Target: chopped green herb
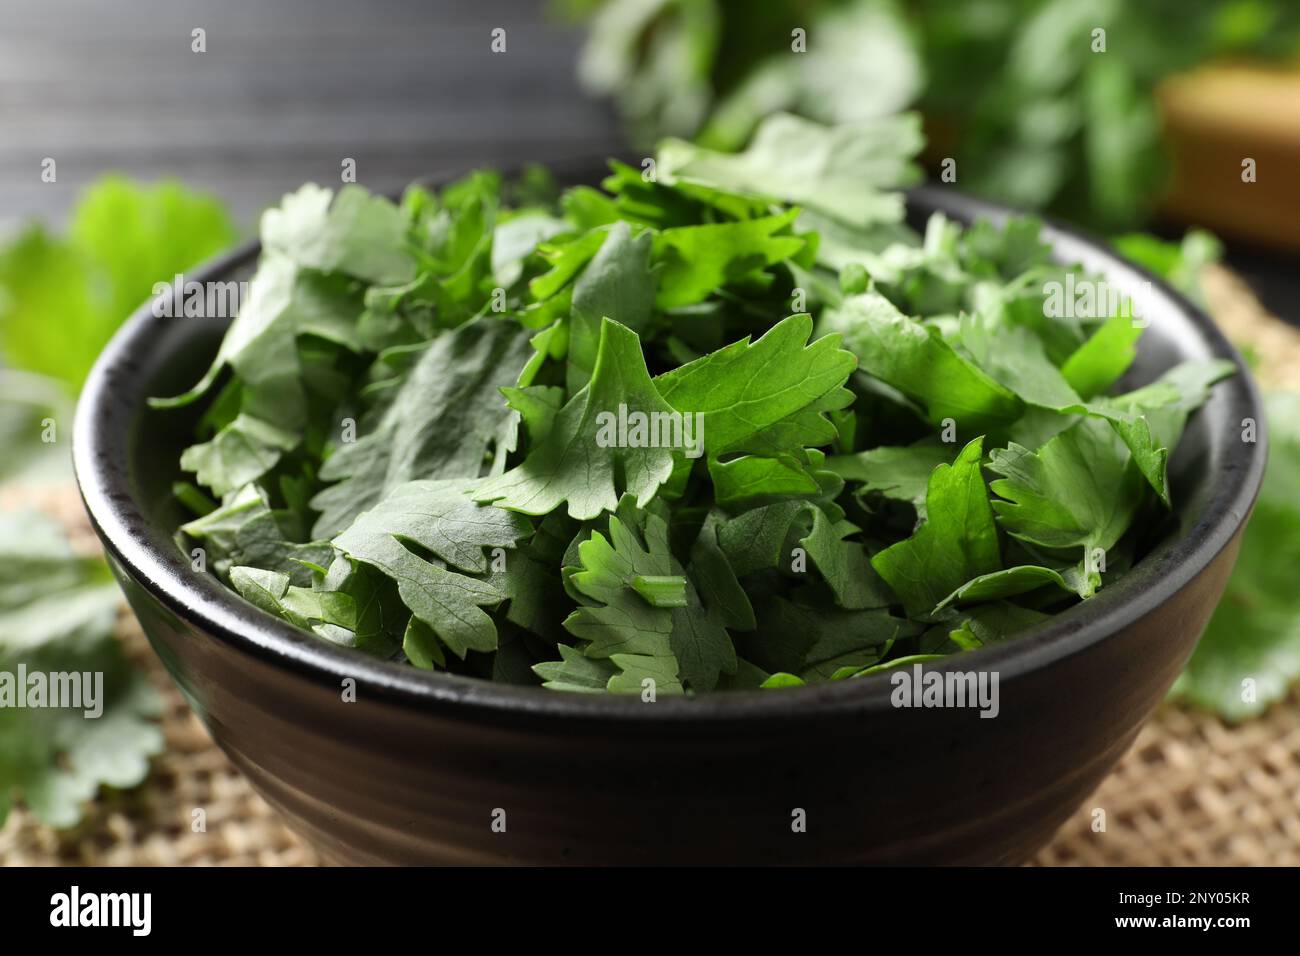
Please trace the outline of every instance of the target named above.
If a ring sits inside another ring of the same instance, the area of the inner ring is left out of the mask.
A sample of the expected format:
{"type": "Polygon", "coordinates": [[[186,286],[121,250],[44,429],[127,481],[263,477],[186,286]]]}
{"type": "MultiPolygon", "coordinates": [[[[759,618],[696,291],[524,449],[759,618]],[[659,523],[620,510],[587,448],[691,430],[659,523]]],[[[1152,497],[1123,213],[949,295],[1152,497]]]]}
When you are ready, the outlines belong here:
{"type": "Polygon", "coordinates": [[[102,560],[74,555],[57,524],[35,512],[0,512],[0,825],[17,797],[42,821],[56,827],[70,827],[81,818],[82,804],[91,799],[102,785],[124,788],[139,784],[148,772],[149,757],[162,751],[162,733],[153,721],[161,706],[158,697],[143,675],[132,666],[111,634],[122,596],[102,560]]]}
{"type": "Polygon", "coordinates": [[[962,227],[937,215],[919,237],[904,224],[902,195],[920,141],[914,116],[828,127],[780,114],[762,123],[749,150],[733,155],[666,142],[652,174],[614,163],[604,185],[522,203],[497,175],[479,172],[436,193],[413,187],[397,205],[350,187],[335,196],[308,186],[263,218],[265,249],[250,295],[203,383],[165,406],[207,400],[196,443],[181,459],[183,500],[201,514],[180,531],[207,552],[209,567],[255,605],[323,639],[419,667],[573,691],[663,695],[841,680],[1006,639],[1092,593],[1125,567],[1168,503],[1167,461],[1189,416],[1230,367],[1189,363],[1128,394],[1109,394],[1134,357],[1140,332],[1130,312],[1054,315],[1052,283],[1097,280],[1052,258],[1033,219],[962,227]]]}

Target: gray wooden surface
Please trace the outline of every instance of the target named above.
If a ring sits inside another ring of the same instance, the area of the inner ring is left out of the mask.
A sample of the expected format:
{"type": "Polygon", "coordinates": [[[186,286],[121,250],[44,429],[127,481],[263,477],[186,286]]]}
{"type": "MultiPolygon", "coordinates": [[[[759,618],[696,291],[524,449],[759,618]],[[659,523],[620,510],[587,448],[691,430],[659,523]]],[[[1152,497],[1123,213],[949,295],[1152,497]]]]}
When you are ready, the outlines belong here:
{"type": "Polygon", "coordinates": [[[617,147],[616,127],[607,108],[582,97],[573,77],[578,36],[555,23],[542,2],[515,0],[0,0],[0,230],[32,217],[61,221],[83,185],[104,171],[115,170],[150,179],[169,174],[222,195],[246,226],[264,206],[306,180],[337,184],[344,157],[357,160],[358,180],[376,189],[395,188],[418,176],[460,164],[495,164],[608,152],[617,147]],[[45,156],[57,160],[57,183],[44,184],[39,176],[45,156]],[[206,29],[207,53],[191,52],[191,30],[206,29]],[[491,52],[491,30],[506,29],[506,53],[491,52]]]}

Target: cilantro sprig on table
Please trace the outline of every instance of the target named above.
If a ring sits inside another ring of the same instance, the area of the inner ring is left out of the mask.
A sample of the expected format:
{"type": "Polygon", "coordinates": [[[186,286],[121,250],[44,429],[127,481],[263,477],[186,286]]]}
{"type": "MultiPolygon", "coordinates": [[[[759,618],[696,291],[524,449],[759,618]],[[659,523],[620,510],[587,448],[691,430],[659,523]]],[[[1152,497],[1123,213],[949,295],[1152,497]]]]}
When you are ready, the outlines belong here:
{"type": "Polygon", "coordinates": [[[1097,591],[1133,561],[1170,501],[1166,464],[1189,415],[1231,365],[1189,362],[1142,389],[1121,386],[1139,330],[1128,315],[1047,319],[1043,289],[1072,270],[1053,261],[1032,219],[961,227],[936,214],[921,237],[905,227],[900,187],[914,182],[919,123],[910,115],[832,128],[780,114],[764,122],[747,151],[728,155],[672,140],[641,170],[615,162],[603,184],[525,200],[495,173],[478,172],[437,192],[413,186],[398,205],[349,185],[336,194],[308,185],[263,217],[264,250],[252,287],[209,372],[191,392],[158,405],[209,403],[181,466],[196,477],[182,497],[197,513],[180,530],[219,576],[255,605],[332,642],[425,668],[577,691],[684,693],[836,680],[1002,640],[1097,591]],[[663,432],[609,429],[612,420],[663,424],[663,432]]]}
{"type": "Polygon", "coordinates": [[[148,772],[149,758],[163,750],[162,733],[153,721],[160,709],[160,699],[142,672],[132,665],[111,633],[122,597],[102,559],[75,555],[58,523],[35,512],[0,512],[0,825],[18,797],[43,822],[62,828],[78,822],[83,803],[95,795],[101,784],[126,788],[140,783],[148,772]],[[89,718],[77,707],[28,705],[29,684],[23,677],[31,675],[79,675],[89,686],[94,674],[102,682],[97,715],[89,718]]]}
{"type": "MultiPolygon", "coordinates": [[[[68,441],[77,392],[101,348],[154,287],[228,247],[238,233],[220,201],[170,180],[146,184],[106,174],[80,194],[65,235],[31,223],[0,244],[0,482],[12,483],[20,501],[35,487],[47,492],[65,483],[67,496],[74,497],[68,441]]],[[[113,634],[122,597],[101,558],[74,553],[60,525],[33,508],[0,510],[0,825],[17,799],[43,823],[65,828],[80,821],[83,805],[103,785],[127,788],[146,779],[150,757],[162,751],[162,734],[154,722],[162,702],[143,673],[127,657],[113,634]],[[53,674],[103,675],[102,713],[88,718],[80,708],[23,706],[30,688],[53,674]]]]}

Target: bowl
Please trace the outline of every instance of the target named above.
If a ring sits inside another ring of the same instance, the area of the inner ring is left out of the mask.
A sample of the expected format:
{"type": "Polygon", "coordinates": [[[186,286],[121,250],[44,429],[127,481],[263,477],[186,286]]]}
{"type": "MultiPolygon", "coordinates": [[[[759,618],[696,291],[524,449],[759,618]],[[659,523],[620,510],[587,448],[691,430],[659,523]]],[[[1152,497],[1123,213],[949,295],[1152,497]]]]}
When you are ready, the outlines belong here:
{"type": "MultiPolygon", "coordinates": [[[[160,319],[144,306],[107,345],[83,390],[75,424],[74,459],[81,492],[110,564],[156,653],[217,744],[296,831],[337,862],[375,864],[901,863],[906,864],[994,864],[1026,861],[1076,811],[1132,742],[1189,657],[1225,585],[1262,476],[1266,445],[1241,441],[1242,419],[1263,420],[1258,394],[1242,361],[1205,314],[1158,280],[1076,232],[1051,224],[1044,234],[1061,260],[1080,262],[1128,292],[1151,280],[1145,304],[1151,321],[1128,382],[1146,382],[1179,360],[1223,357],[1238,366],[1191,421],[1170,466],[1175,506],[1169,531],[1131,571],[1087,600],[1016,639],[928,665],[939,672],[985,670],[999,675],[999,714],[986,720],[974,708],[900,709],[887,675],[778,691],[735,692],[643,703],[637,698],[567,694],[420,671],[329,644],[255,609],[209,574],[195,570],[172,538],[181,516],[169,490],[198,412],[150,410],[146,397],[179,393],[196,381],[213,357],[228,319],[160,319]]],[[[936,210],[962,222],[1009,213],[950,191],[922,187],[908,194],[909,220],[918,225],[936,210]]],[[[246,278],[260,250],[254,241],[186,277],[200,282],[246,278]]],[[[595,180],[600,172],[589,167],[564,181],[595,180]]]]}

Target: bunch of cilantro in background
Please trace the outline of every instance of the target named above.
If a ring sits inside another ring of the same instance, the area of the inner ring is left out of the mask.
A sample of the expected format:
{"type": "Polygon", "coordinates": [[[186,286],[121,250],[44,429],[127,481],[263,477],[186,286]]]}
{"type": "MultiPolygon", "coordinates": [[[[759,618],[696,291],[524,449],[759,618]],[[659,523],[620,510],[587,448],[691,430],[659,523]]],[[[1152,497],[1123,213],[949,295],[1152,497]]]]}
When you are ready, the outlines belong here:
{"type": "Polygon", "coordinates": [[[742,145],[764,115],[784,109],[830,123],[888,115],[911,104],[925,112],[937,156],[956,157],[963,189],[1021,207],[1049,210],[1102,230],[1143,223],[1164,182],[1165,166],[1154,94],[1161,79],[1212,60],[1245,55],[1272,60],[1300,54],[1300,8],[1282,0],[1038,0],[769,0],[760,4],[738,0],[562,0],[557,8],[591,25],[578,70],[588,90],[614,98],[634,137],[645,144],[664,134],[694,137],[703,145],[729,149],[742,145]],[[1092,52],[1092,30],[1106,30],[1105,55],[1092,52]],[[795,29],[804,31],[807,52],[792,53],[795,29]]]}
{"type": "Polygon", "coordinates": [[[236,234],[229,216],[216,200],[191,192],[174,181],[145,186],[111,175],[93,183],[79,200],[66,235],[55,235],[38,223],[29,226],[0,246],[0,441],[15,453],[0,460],[0,481],[33,469],[67,468],[67,444],[43,442],[40,418],[52,417],[59,428],[70,429],[72,404],[94,361],[113,333],[135,308],[148,299],[156,282],[170,282],[174,275],[231,246],[236,234]]]}
{"type": "Polygon", "coordinates": [[[162,750],[162,733],[152,721],[160,702],[147,681],[125,658],[111,633],[122,595],[102,560],[74,555],[58,524],[34,512],[0,512],[0,670],[16,676],[19,663],[29,672],[103,673],[103,715],[90,720],[78,709],[0,706],[0,825],[17,796],[44,822],[64,828],[78,822],[82,804],[93,796],[101,784],[127,788],[145,779],[149,757],[162,750]]]}
{"type": "Polygon", "coordinates": [[[199,513],[180,530],[216,573],[252,603],[327,640],[422,667],[575,691],[679,693],[838,680],[1003,640],[1094,593],[1149,546],[1168,512],[1167,460],[1189,416],[1231,364],[1186,362],[1146,386],[1113,394],[1133,358],[1140,329],[1129,313],[1095,319],[1046,316],[1043,289],[1072,270],[1052,261],[1032,219],[962,228],[936,214],[919,237],[904,224],[901,186],[914,181],[920,126],[913,115],[831,127],[779,113],[762,122],[746,152],[728,155],[676,140],[661,145],[652,175],[615,162],[602,190],[576,186],[549,202],[517,204],[495,173],[479,172],[436,193],[412,187],[398,206],[358,188],[304,187],[262,218],[264,253],[244,304],[204,380],[163,408],[209,399],[198,437],[179,462],[215,500],[189,487],[183,497],[199,513]],[[702,418],[702,455],[601,433],[604,414],[630,421],[635,415],[702,418]]]}
{"type": "MultiPolygon", "coordinates": [[[[67,235],[57,236],[34,224],[0,246],[0,479],[29,489],[71,480],[69,443],[76,395],[99,351],[126,317],[151,295],[153,287],[231,245],[235,228],[220,203],[170,182],[145,187],[119,177],[106,177],[91,185],[78,203],[67,235]]],[[[78,710],[0,708],[0,824],[18,797],[41,819],[59,827],[78,821],[81,805],[103,784],[121,787],[138,784],[147,772],[149,756],[162,750],[162,735],[150,720],[159,704],[143,675],[129,664],[111,633],[121,597],[102,559],[74,555],[60,528],[49,519],[31,510],[0,512],[0,671],[58,671],[103,672],[105,699],[103,716],[86,720],[78,710]]]]}

